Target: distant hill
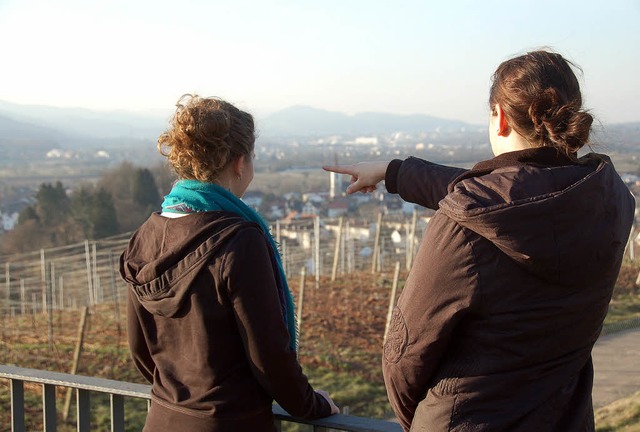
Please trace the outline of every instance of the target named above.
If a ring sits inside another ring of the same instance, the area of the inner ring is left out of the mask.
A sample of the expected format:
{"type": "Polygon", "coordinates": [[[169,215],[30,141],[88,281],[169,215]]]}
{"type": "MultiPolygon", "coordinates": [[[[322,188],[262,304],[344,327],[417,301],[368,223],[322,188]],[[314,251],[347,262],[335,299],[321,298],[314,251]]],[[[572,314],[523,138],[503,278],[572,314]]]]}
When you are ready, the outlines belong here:
{"type": "MultiPolygon", "coordinates": [[[[68,108],[34,105],[21,105],[0,100],[0,143],[21,143],[27,147],[77,149],[104,149],[147,146],[155,142],[159,134],[167,127],[172,111],[141,113],[125,111],[99,111],[80,108],[68,108]]],[[[377,112],[367,112],[351,115],[304,106],[293,106],[256,119],[259,135],[272,137],[285,136],[307,137],[312,136],[343,135],[360,136],[403,132],[410,133],[440,131],[463,135],[471,131],[484,133],[487,125],[475,125],[456,120],[439,118],[426,115],[401,115],[377,112]]],[[[613,146],[635,146],[640,132],[640,122],[606,125],[603,130],[597,130],[594,137],[613,146]]]]}
{"type": "Polygon", "coordinates": [[[80,108],[69,108],[35,105],[23,105],[0,101],[0,115],[5,128],[0,130],[6,138],[24,137],[26,134],[38,138],[60,141],[62,146],[67,148],[79,146],[102,147],[120,142],[124,143],[142,140],[155,140],[161,131],[166,127],[168,116],[164,118],[160,115],[146,115],[123,111],[98,111],[80,108]]]}
{"type": "Polygon", "coordinates": [[[377,112],[367,112],[351,115],[318,109],[307,106],[295,106],[275,112],[261,119],[259,126],[261,132],[270,135],[317,135],[340,134],[361,135],[391,133],[402,131],[410,133],[440,130],[457,130],[468,127],[477,127],[461,121],[444,119],[425,115],[401,115],[377,112]]]}
{"type": "Polygon", "coordinates": [[[18,139],[34,141],[45,141],[53,142],[64,138],[64,134],[58,130],[38,124],[15,120],[0,114],[0,139],[18,139]]]}

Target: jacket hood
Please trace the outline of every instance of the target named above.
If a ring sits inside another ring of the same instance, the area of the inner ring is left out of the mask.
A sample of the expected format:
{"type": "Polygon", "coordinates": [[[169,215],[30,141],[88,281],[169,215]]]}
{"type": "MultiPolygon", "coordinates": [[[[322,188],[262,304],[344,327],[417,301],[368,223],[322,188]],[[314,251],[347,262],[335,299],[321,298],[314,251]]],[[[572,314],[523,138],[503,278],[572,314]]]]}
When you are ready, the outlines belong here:
{"type": "Polygon", "coordinates": [[[635,208],[634,199],[606,156],[590,154],[571,164],[552,163],[536,164],[519,162],[517,152],[513,154],[496,158],[465,174],[451,185],[451,191],[440,203],[440,210],[460,224],[490,241],[505,254],[525,269],[548,281],[565,285],[572,285],[588,280],[605,268],[617,268],[609,264],[620,260],[629,235],[635,208]]]}
{"type": "Polygon", "coordinates": [[[167,218],[155,213],[135,232],[120,259],[120,274],[144,308],[150,313],[167,317],[175,316],[188,295],[190,286],[203,268],[207,266],[213,253],[220,249],[243,225],[252,224],[232,213],[221,211],[193,213],[179,218],[167,218]],[[197,218],[203,221],[193,221],[197,218]]]}

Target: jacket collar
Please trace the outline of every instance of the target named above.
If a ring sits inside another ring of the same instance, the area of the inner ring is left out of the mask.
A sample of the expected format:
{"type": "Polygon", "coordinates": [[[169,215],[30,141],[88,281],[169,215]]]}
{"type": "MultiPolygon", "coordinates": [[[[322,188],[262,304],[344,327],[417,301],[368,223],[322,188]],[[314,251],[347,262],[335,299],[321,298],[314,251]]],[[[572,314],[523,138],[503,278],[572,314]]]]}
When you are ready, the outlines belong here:
{"type": "Polygon", "coordinates": [[[520,165],[524,164],[528,165],[547,166],[551,167],[571,165],[576,163],[577,157],[573,153],[573,159],[564,153],[553,147],[537,147],[516,151],[503,153],[491,159],[477,163],[472,169],[472,171],[489,169],[491,170],[507,166],[520,165]]]}
{"type": "Polygon", "coordinates": [[[534,148],[503,153],[491,159],[479,162],[470,170],[457,177],[454,181],[449,184],[448,191],[452,192],[454,188],[455,184],[465,179],[485,175],[497,169],[510,166],[529,165],[543,167],[554,167],[578,164],[577,156],[573,154],[573,158],[553,147],[538,147],[534,148]]]}

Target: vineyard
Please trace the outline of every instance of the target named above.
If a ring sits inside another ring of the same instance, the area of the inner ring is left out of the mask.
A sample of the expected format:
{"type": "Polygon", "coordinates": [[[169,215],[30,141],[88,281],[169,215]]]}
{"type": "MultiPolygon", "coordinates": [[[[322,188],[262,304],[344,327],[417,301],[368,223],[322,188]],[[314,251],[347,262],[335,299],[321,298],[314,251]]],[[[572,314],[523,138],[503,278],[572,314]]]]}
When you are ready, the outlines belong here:
{"type": "MultiPolygon", "coordinates": [[[[339,405],[354,415],[387,418],[393,415],[387,400],[380,370],[382,343],[389,309],[399,294],[423,227],[426,220],[410,218],[404,221],[381,221],[371,226],[361,226],[341,220],[323,221],[316,219],[305,225],[289,226],[278,224],[272,228],[279,239],[290,285],[298,308],[300,331],[300,361],[315,386],[330,391],[339,405]]],[[[129,358],[124,311],[126,287],[117,274],[118,257],[129,238],[125,236],[10,257],[0,257],[0,263],[5,269],[5,282],[0,288],[2,295],[2,331],[0,363],[136,382],[143,382],[129,358]]],[[[621,271],[608,322],[622,322],[640,315],[637,284],[638,265],[628,260],[621,271]]],[[[25,391],[29,411],[27,415],[29,430],[41,430],[41,386],[26,386],[25,391]]],[[[59,389],[58,404],[59,430],[74,430],[74,407],[65,405],[65,389],[59,389]],[[62,421],[68,411],[69,422],[62,421]]],[[[128,430],[140,430],[145,416],[145,404],[130,400],[126,408],[128,430]]],[[[93,424],[101,430],[107,430],[108,399],[93,402],[93,424]]],[[[0,431],[8,424],[9,394],[8,382],[0,380],[0,431]]]]}

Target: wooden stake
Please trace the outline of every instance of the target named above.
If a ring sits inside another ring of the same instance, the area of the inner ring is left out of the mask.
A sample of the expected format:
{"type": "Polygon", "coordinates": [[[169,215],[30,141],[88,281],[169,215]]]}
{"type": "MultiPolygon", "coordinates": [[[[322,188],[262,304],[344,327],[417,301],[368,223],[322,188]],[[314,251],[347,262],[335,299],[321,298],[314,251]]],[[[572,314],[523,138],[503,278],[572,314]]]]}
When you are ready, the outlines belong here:
{"type": "Polygon", "coordinates": [[[25,294],[25,281],[21,277],[20,282],[20,289],[21,309],[21,314],[24,315],[25,313],[25,307],[26,307],[25,303],[26,299],[25,294]]]}
{"type": "Polygon", "coordinates": [[[302,318],[303,308],[304,294],[306,279],[306,268],[303,266],[301,269],[300,281],[299,298],[298,302],[297,319],[297,333],[299,338],[298,343],[300,343],[301,329],[302,318]]]}
{"type": "Polygon", "coordinates": [[[406,268],[407,271],[410,270],[412,263],[414,255],[415,234],[416,230],[417,220],[417,212],[415,208],[414,208],[413,212],[411,225],[410,234],[407,239],[408,245],[409,251],[406,268]]]}
{"type": "MultiPolygon", "coordinates": [[[[77,342],[75,347],[74,356],[71,373],[75,375],[77,372],[82,349],[83,345],[84,336],[88,314],[88,308],[89,307],[85,306],[82,311],[81,317],[78,330],[77,342]]],[[[73,389],[68,387],[67,391],[63,411],[63,420],[66,422],[68,418],[70,407],[73,389]]]]}
{"type": "Polygon", "coordinates": [[[376,269],[378,262],[378,251],[380,235],[381,230],[382,212],[379,212],[378,217],[375,237],[373,250],[372,257],[372,263],[371,272],[373,275],[376,271],[376,269]]]}
{"type": "Polygon", "coordinates": [[[120,334],[120,319],[119,302],[116,279],[115,274],[116,268],[113,253],[110,249],[108,254],[110,263],[111,271],[110,270],[112,293],[113,291],[113,297],[116,319],[118,330],[118,334],[120,334]]]}
{"type": "Polygon", "coordinates": [[[321,267],[320,244],[320,219],[318,215],[314,220],[314,226],[315,248],[315,288],[319,290],[319,284],[321,267]]]}
{"type": "Polygon", "coordinates": [[[46,303],[47,307],[46,311],[47,313],[48,335],[48,339],[49,351],[52,352],[53,350],[53,322],[52,318],[53,310],[53,291],[54,263],[50,261],[50,268],[49,279],[46,284],[47,288],[47,293],[45,294],[48,298],[46,303]]]}
{"type": "Polygon", "coordinates": [[[45,253],[44,249],[40,249],[41,259],[41,280],[42,302],[42,312],[44,313],[47,309],[47,301],[46,270],[45,253]]]}
{"type": "Polygon", "coordinates": [[[6,300],[6,306],[9,310],[10,308],[11,302],[10,293],[11,289],[10,284],[10,264],[8,261],[5,265],[5,278],[6,300]]]}
{"type": "Polygon", "coordinates": [[[88,286],[89,304],[91,307],[94,303],[93,281],[91,267],[91,257],[89,247],[89,241],[85,239],[85,258],[86,262],[87,280],[88,286]]]}
{"type": "Polygon", "coordinates": [[[400,262],[397,260],[395,267],[394,277],[389,305],[384,335],[383,340],[383,344],[386,339],[393,314],[393,312],[395,305],[395,301],[397,290],[399,275],[400,266],[400,262]]]}
{"type": "Polygon", "coordinates": [[[343,217],[340,217],[338,227],[335,246],[332,272],[331,281],[335,281],[339,261],[340,249],[342,234],[343,221],[343,217]]]}

